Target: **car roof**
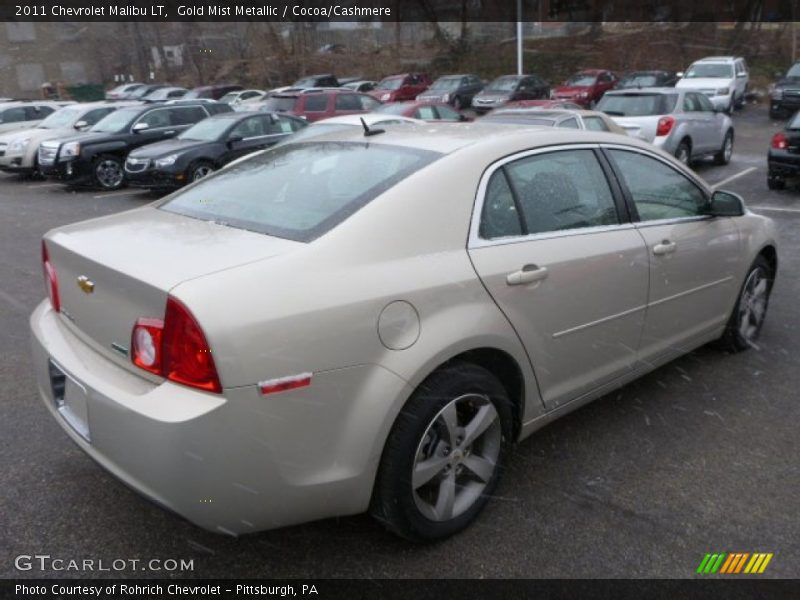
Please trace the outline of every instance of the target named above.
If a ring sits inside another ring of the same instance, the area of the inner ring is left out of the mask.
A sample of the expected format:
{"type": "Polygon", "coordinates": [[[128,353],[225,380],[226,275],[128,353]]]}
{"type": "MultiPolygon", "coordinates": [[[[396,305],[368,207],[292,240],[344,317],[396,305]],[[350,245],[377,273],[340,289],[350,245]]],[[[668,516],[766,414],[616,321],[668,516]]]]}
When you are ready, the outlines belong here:
{"type": "Polygon", "coordinates": [[[740,57],[728,56],[712,56],[708,57],[705,57],[694,62],[733,62],[740,59],[740,57]]]}

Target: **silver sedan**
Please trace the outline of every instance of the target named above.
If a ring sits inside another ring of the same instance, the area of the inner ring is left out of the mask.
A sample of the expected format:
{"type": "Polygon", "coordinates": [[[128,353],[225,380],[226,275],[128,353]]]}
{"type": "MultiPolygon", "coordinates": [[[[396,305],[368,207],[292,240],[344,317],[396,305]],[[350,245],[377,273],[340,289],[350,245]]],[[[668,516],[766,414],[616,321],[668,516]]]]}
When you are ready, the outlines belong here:
{"type": "Polygon", "coordinates": [[[702,157],[711,156],[716,164],[723,165],[729,162],[733,152],[734,128],[731,118],[720,109],[716,108],[704,94],[696,91],[672,88],[644,88],[635,90],[611,91],[606,93],[598,105],[597,110],[604,112],[628,131],[629,135],[642,139],[671,154],[685,164],[702,157]]]}
{"type": "Polygon", "coordinates": [[[719,340],[734,351],[750,348],[762,327],[778,262],[774,226],[769,219],[750,213],[737,195],[711,189],[680,162],[643,142],[611,133],[551,128],[505,128],[470,123],[459,127],[432,125],[380,129],[351,127],[295,143],[286,143],[221,170],[147,207],[51,230],[42,241],[43,270],[49,297],[32,312],[33,356],[39,394],[55,420],[85,453],[134,489],[207,529],[233,535],[369,510],[392,531],[418,542],[443,538],[467,527],[491,497],[514,444],[558,417],[709,341],[719,340]]]}

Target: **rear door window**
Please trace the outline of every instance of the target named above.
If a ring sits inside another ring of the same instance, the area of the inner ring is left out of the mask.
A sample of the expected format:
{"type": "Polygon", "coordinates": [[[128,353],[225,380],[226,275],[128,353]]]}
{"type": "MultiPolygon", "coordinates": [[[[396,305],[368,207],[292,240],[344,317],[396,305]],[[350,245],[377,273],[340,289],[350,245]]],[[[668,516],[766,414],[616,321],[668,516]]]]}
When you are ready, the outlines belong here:
{"type": "Polygon", "coordinates": [[[323,112],[327,109],[328,103],[328,96],[324,94],[316,94],[312,95],[305,96],[305,112],[323,112]]]}
{"type": "Polygon", "coordinates": [[[4,111],[0,112],[0,122],[5,123],[21,122],[27,120],[25,107],[16,107],[14,108],[9,108],[4,111]]]}

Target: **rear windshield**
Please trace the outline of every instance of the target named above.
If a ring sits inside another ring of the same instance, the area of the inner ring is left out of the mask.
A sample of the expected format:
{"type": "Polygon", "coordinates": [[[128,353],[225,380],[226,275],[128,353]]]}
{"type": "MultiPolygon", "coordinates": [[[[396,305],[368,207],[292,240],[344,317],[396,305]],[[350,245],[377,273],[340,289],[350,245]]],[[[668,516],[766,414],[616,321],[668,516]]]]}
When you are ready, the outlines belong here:
{"type": "Polygon", "coordinates": [[[618,87],[652,87],[657,85],[658,81],[656,75],[641,75],[627,76],[622,79],[618,87]]]}
{"type": "Polygon", "coordinates": [[[308,242],[329,231],[376,197],[416,171],[440,157],[439,153],[411,148],[358,142],[316,142],[310,141],[279,146],[227,168],[172,196],[158,207],[162,210],[296,241],[308,242]]]}
{"type": "Polygon", "coordinates": [[[296,97],[287,97],[273,96],[268,98],[260,103],[260,110],[265,111],[275,111],[279,112],[293,110],[296,101],[296,97]]]}
{"type": "Polygon", "coordinates": [[[612,116],[649,116],[673,113],[677,98],[677,94],[605,94],[599,103],[596,109],[612,116]]]}

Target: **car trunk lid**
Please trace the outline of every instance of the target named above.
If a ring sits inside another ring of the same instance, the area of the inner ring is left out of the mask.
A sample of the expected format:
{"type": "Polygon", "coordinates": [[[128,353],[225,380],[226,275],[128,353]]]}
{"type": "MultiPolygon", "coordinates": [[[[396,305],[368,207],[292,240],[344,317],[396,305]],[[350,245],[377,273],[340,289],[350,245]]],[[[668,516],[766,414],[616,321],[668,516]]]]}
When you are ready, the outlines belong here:
{"type": "Polygon", "coordinates": [[[61,228],[45,236],[49,257],[57,273],[62,315],[77,334],[99,352],[134,372],[142,372],[130,363],[130,339],[133,326],[140,317],[163,318],[168,294],[178,283],[287,252],[303,244],[146,207],[136,210],[61,228]]]}

